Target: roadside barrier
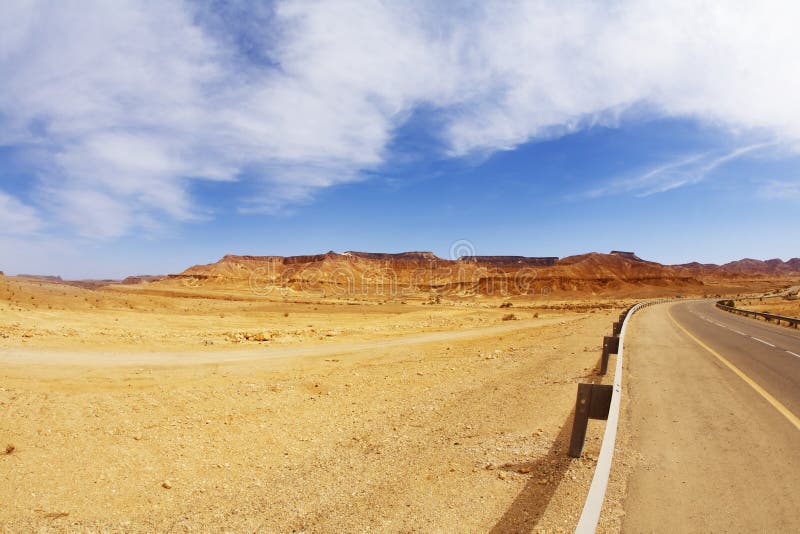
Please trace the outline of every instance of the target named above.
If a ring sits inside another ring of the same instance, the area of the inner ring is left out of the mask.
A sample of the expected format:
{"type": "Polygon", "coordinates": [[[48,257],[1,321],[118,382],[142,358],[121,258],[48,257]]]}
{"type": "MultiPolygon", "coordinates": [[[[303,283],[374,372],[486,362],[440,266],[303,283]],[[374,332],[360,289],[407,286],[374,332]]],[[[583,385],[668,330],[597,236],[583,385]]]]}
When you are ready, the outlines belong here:
{"type": "Polygon", "coordinates": [[[637,312],[652,305],[675,301],[680,299],[658,299],[637,304],[620,314],[619,321],[615,322],[612,329],[612,336],[604,336],[600,368],[600,374],[606,374],[609,354],[617,354],[614,374],[613,385],[586,383],[579,383],[569,453],[573,457],[580,457],[584,444],[586,431],[589,419],[607,420],[602,442],[590,488],[575,533],[586,534],[596,531],[608,483],[615,444],[620,409],[624,337],[631,317],[637,312]]]}
{"type": "Polygon", "coordinates": [[[772,320],[776,321],[776,324],[781,325],[784,321],[787,325],[798,329],[798,324],[800,324],[800,319],[798,318],[789,317],[761,312],[737,308],[723,304],[724,301],[717,301],[716,306],[722,310],[741,315],[754,317],[756,318],[761,317],[768,321],[772,320]]]}

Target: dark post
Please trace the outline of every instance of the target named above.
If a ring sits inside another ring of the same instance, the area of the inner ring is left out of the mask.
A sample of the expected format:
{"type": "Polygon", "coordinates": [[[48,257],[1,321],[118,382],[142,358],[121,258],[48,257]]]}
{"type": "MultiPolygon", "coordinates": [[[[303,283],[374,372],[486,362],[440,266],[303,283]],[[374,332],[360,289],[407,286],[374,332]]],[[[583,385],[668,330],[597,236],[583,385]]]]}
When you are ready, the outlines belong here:
{"type": "Polygon", "coordinates": [[[575,413],[569,449],[569,456],[576,458],[580,457],[585,439],[589,415],[589,411],[591,398],[592,384],[579,383],[576,402],[575,413]]]}
{"type": "Polygon", "coordinates": [[[569,455],[575,458],[580,457],[585,440],[585,436],[589,418],[607,420],[614,386],[608,385],[579,383],[575,410],[575,414],[570,442],[569,455]]]}
{"type": "Polygon", "coordinates": [[[604,336],[600,370],[600,375],[605,375],[607,371],[608,362],[610,354],[618,354],[619,338],[615,336],[604,336]]]}

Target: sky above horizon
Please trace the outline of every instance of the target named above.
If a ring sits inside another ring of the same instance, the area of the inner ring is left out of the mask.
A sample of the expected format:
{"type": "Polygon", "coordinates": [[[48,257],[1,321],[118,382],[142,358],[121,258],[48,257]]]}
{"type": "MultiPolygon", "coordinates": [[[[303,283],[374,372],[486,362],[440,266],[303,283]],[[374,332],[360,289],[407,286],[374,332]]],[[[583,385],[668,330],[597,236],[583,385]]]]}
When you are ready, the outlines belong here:
{"type": "Polygon", "coordinates": [[[0,269],[8,274],[50,274],[73,278],[106,278],[178,272],[193,264],[213,262],[225,254],[290,255],[352,250],[391,252],[429,250],[444,258],[467,251],[479,255],[564,256],[592,251],[633,250],[643,258],[664,263],[725,262],[745,257],[789,259],[800,255],[800,68],[800,4],[786,1],[742,2],[675,1],[540,2],[397,2],[337,1],[59,2],[7,0],[0,10],[0,269]]]}

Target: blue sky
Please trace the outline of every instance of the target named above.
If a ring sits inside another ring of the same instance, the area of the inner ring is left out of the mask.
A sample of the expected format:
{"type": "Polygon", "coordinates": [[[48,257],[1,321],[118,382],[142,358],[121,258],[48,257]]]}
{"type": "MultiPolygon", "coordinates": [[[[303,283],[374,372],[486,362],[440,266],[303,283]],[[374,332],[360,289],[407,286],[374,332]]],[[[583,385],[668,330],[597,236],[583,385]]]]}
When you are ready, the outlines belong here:
{"type": "Polygon", "coordinates": [[[122,2],[77,8],[66,3],[9,2],[0,15],[0,260],[0,270],[80,277],[107,277],[179,271],[192,264],[214,261],[226,253],[286,255],[349,250],[387,251],[430,250],[449,258],[453,242],[466,241],[477,254],[567,255],[591,251],[634,250],[642,257],[667,263],[799,256],[800,240],[791,230],[800,224],[800,72],[792,3],[770,2],[727,10],[712,3],[613,3],[504,2],[500,3],[220,2],[154,4],[122,2]]]}

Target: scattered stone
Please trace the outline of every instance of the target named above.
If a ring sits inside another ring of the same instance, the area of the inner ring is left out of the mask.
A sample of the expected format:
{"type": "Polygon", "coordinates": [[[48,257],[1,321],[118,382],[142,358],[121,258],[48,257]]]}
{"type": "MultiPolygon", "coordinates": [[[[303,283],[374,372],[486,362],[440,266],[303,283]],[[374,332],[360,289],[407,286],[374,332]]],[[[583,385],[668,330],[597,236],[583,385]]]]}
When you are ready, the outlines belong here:
{"type": "Polygon", "coordinates": [[[8,455],[12,454],[16,449],[16,448],[14,444],[7,444],[6,448],[5,449],[5,454],[8,455]]]}
{"type": "Polygon", "coordinates": [[[171,489],[172,487],[170,481],[166,480],[162,482],[161,487],[165,489],[171,489]]]}
{"type": "Polygon", "coordinates": [[[507,476],[507,474],[506,473],[501,471],[501,472],[498,473],[498,478],[501,480],[506,480],[507,476]]]}
{"type": "Polygon", "coordinates": [[[52,519],[56,519],[69,516],[69,512],[49,512],[42,515],[46,518],[52,519]]]}
{"type": "Polygon", "coordinates": [[[518,473],[523,474],[527,474],[531,472],[531,469],[528,467],[523,467],[518,470],[518,473]]]}
{"type": "Polygon", "coordinates": [[[136,435],[132,437],[134,438],[133,439],[137,441],[141,440],[142,439],[140,435],[136,435]]]}

